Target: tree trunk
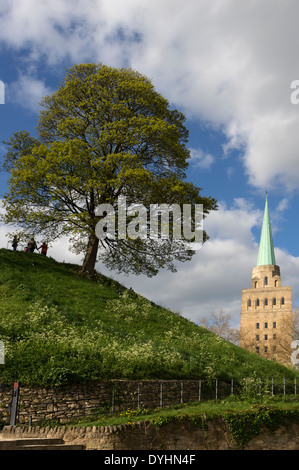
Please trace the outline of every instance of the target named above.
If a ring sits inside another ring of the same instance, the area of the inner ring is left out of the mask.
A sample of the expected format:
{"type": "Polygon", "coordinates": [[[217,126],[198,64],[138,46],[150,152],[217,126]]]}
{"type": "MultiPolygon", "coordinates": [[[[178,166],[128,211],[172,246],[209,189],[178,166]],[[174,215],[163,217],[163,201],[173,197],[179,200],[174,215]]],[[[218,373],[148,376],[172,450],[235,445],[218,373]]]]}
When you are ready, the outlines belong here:
{"type": "Polygon", "coordinates": [[[81,273],[87,275],[92,275],[94,274],[96,259],[97,261],[97,255],[99,243],[99,239],[93,234],[91,234],[89,238],[86,252],[84,260],[81,269],[81,273]]]}

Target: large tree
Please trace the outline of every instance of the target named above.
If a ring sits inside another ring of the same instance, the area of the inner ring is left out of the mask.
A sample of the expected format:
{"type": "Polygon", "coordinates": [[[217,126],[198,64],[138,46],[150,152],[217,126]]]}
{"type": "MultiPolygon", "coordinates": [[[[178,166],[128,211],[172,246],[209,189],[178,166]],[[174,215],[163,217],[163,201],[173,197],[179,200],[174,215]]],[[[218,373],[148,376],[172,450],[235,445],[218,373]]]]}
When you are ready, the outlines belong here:
{"type": "MultiPolygon", "coordinates": [[[[3,219],[6,224],[19,224],[19,236],[38,235],[52,241],[63,235],[68,235],[75,251],[84,253],[82,272],[92,274],[98,258],[110,268],[125,272],[144,273],[150,276],[155,275],[163,266],[175,271],[175,261],[190,260],[195,251],[190,244],[171,235],[166,239],[119,237],[97,238],[96,226],[101,218],[97,213],[98,205],[109,204],[113,207],[117,218],[119,196],[125,197],[128,205],[139,203],[149,208],[151,204],[192,204],[203,204],[204,216],[217,208],[215,198],[200,196],[201,189],[184,180],[190,154],[187,147],[188,135],[183,114],[171,108],[167,100],[158,93],[148,78],[131,69],[118,69],[99,64],[82,64],[70,68],[58,90],[42,100],[36,138],[25,131],[16,132],[6,144],[8,148],[2,168],[10,172],[9,191],[4,196],[5,215],[3,219]]],[[[204,230],[203,241],[208,238],[204,230]]]]}

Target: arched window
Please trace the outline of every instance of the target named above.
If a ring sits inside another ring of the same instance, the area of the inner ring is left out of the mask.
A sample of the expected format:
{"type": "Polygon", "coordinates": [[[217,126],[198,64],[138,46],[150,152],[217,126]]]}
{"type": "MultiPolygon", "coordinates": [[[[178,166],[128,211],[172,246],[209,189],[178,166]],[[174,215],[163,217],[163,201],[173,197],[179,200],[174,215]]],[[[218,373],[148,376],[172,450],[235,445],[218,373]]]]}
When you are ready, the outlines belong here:
{"type": "Polygon", "coordinates": [[[283,296],[281,299],[281,305],[285,305],[285,300],[283,296]]]}
{"type": "Polygon", "coordinates": [[[268,286],[268,278],[269,277],[265,276],[264,281],[264,286],[268,286]]]}
{"type": "Polygon", "coordinates": [[[264,303],[265,306],[268,306],[268,300],[269,299],[265,298],[264,303]]]}
{"type": "Polygon", "coordinates": [[[258,284],[257,280],[256,282],[255,280],[254,287],[257,288],[258,284]]]}
{"type": "Polygon", "coordinates": [[[278,283],[277,279],[276,281],[275,279],[275,287],[277,287],[278,283]]]}
{"type": "Polygon", "coordinates": [[[276,306],[276,298],[273,298],[272,305],[275,306],[276,306]]]}
{"type": "Polygon", "coordinates": [[[256,299],[256,307],[259,307],[260,305],[260,300],[258,299],[256,299]]]}

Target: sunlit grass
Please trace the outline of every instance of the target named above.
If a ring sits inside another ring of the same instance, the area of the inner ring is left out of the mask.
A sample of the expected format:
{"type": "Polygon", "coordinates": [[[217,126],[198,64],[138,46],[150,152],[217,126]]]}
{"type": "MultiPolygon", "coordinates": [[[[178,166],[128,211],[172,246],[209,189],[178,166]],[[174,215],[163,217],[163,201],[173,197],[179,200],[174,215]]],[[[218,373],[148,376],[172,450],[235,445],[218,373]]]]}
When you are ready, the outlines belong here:
{"type": "Polygon", "coordinates": [[[5,365],[0,367],[0,382],[10,382],[18,380],[24,385],[61,385],[74,382],[88,382],[106,379],[142,380],[147,379],[201,379],[257,377],[268,377],[292,379],[297,373],[276,363],[250,353],[224,340],[185,318],[138,295],[111,279],[100,274],[89,280],[79,275],[79,266],[63,263],[39,255],[0,249],[0,339],[5,344],[5,365]]]}
{"type": "Polygon", "coordinates": [[[136,423],[146,421],[154,422],[159,422],[175,420],[179,421],[187,418],[195,421],[199,418],[212,419],[219,416],[224,417],[226,414],[246,412],[252,410],[257,410],[261,407],[267,406],[274,410],[299,410],[299,397],[290,396],[268,397],[270,398],[259,397],[255,397],[243,399],[236,396],[231,396],[224,400],[212,400],[181,405],[176,405],[165,408],[158,408],[151,410],[144,409],[138,410],[128,409],[113,413],[99,413],[98,416],[91,416],[72,421],[68,423],[62,423],[67,426],[86,427],[117,426],[136,423]]]}

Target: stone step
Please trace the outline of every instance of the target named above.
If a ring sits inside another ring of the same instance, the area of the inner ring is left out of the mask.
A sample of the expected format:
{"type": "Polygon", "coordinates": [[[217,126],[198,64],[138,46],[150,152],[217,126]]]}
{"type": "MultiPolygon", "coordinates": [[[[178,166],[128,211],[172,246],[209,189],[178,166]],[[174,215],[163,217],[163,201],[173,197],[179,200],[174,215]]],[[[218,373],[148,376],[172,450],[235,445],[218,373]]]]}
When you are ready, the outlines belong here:
{"type": "Polygon", "coordinates": [[[17,447],[22,446],[33,445],[37,446],[38,445],[45,445],[43,444],[51,445],[64,444],[64,443],[63,439],[59,438],[21,438],[19,439],[14,439],[15,442],[17,447]]]}
{"type": "Polygon", "coordinates": [[[62,444],[47,444],[33,445],[35,444],[17,446],[15,450],[85,450],[85,448],[83,445],[75,444],[68,444],[64,443],[62,444]]]}
{"type": "Polygon", "coordinates": [[[0,441],[0,450],[85,450],[85,446],[78,444],[69,444],[64,442],[63,439],[57,438],[26,438],[16,439],[10,438],[6,439],[1,438],[0,441]]]}

